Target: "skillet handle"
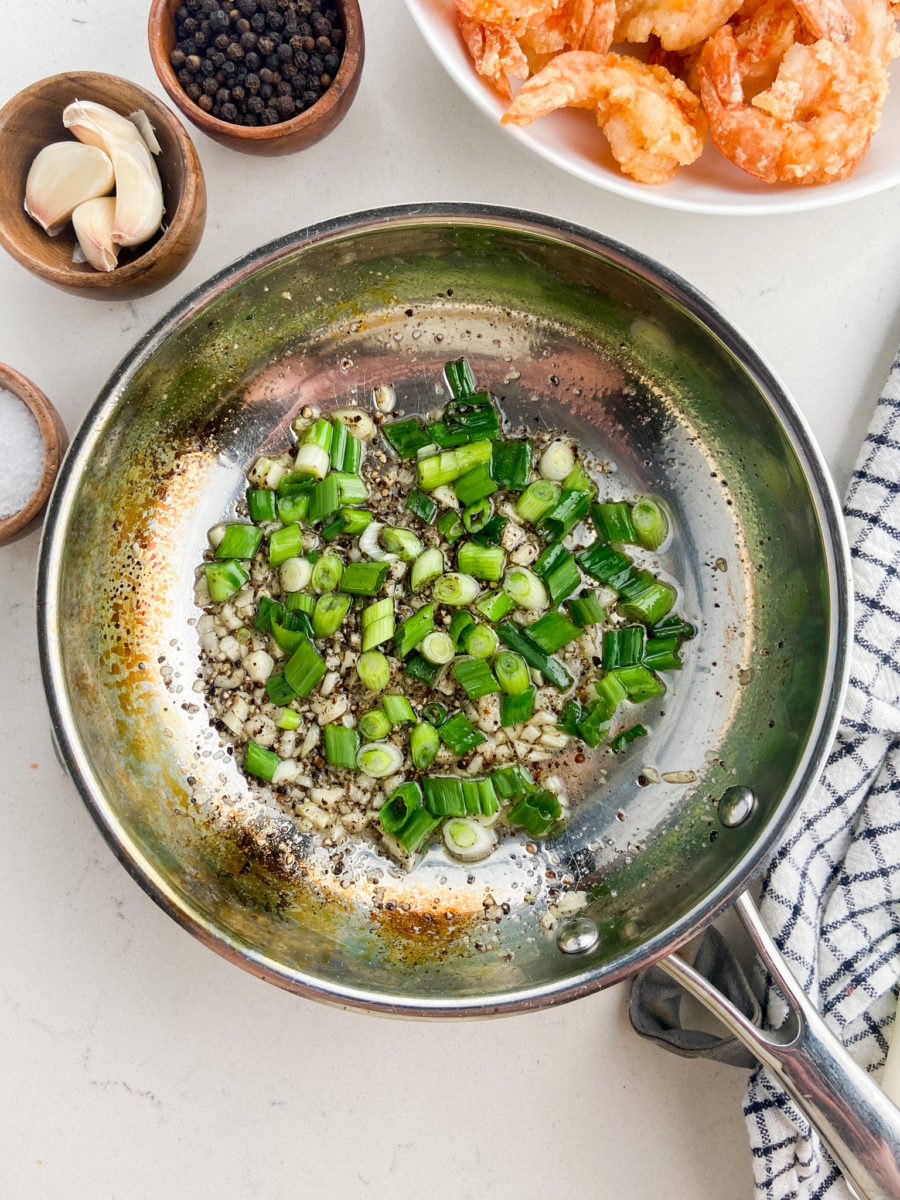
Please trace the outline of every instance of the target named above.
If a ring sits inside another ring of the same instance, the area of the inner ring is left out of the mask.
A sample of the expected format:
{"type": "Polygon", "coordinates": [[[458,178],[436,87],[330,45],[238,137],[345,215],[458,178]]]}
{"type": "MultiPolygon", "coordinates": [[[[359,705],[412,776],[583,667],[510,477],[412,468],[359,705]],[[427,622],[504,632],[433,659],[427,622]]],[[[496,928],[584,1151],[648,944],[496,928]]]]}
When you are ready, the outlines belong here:
{"type": "Polygon", "coordinates": [[[749,896],[744,893],[734,905],[756,949],[788,1003],[789,1017],[779,1031],[764,1031],[753,1024],[699,973],[675,953],[657,964],[720,1019],[778,1079],[816,1129],[842,1171],[849,1186],[863,1200],[897,1200],[900,1195],[900,1110],[888,1099],[870,1076],[852,1060],[796,983],[749,896]]]}

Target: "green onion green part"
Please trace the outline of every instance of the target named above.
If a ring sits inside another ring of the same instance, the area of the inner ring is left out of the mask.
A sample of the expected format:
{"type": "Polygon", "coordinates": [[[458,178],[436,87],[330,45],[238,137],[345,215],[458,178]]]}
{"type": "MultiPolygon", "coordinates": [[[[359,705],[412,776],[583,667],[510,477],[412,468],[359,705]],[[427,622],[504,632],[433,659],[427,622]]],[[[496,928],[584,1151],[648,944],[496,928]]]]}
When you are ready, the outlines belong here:
{"type": "Polygon", "coordinates": [[[475,621],[470,613],[462,609],[458,609],[452,616],[449,627],[449,633],[457,650],[461,645],[465,648],[465,636],[468,630],[475,626],[475,621]]]}
{"type": "Polygon", "coordinates": [[[344,591],[352,594],[373,597],[381,590],[390,569],[390,562],[351,562],[345,567],[341,581],[341,586],[344,591]]]}
{"type": "Polygon", "coordinates": [[[610,740],[610,750],[614,753],[619,753],[627,747],[630,743],[639,738],[647,735],[647,729],[641,724],[637,724],[622,731],[610,740]]]}
{"type": "Polygon", "coordinates": [[[313,590],[318,593],[334,591],[339,587],[343,571],[343,563],[336,551],[328,550],[319,557],[313,566],[311,577],[311,585],[313,590]]]}
{"type": "Polygon", "coordinates": [[[591,505],[591,494],[582,490],[569,489],[562,492],[557,503],[538,520],[537,529],[539,533],[554,541],[561,539],[573,529],[587,514],[591,505]]]}
{"type": "Polygon", "coordinates": [[[394,649],[397,657],[404,658],[421,644],[424,639],[434,628],[434,604],[427,604],[400,623],[395,632],[394,639],[394,649]]]}
{"type": "Polygon", "coordinates": [[[360,621],[362,637],[362,650],[367,651],[385,643],[393,637],[395,629],[394,603],[390,597],[377,601],[363,609],[360,615],[360,621]]]}
{"type": "Polygon", "coordinates": [[[491,474],[499,486],[507,490],[519,491],[526,487],[531,473],[533,448],[531,441],[525,440],[500,440],[493,443],[491,458],[491,474]]]}
{"type": "Polygon", "coordinates": [[[476,609],[488,620],[493,623],[500,620],[516,607],[515,603],[502,588],[479,597],[475,604],[476,609]]]}
{"type": "Polygon", "coordinates": [[[451,671],[454,677],[464,689],[469,699],[475,700],[489,694],[500,692],[500,686],[486,661],[481,658],[470,657],[457,659],[452,666],[451,671]]]}
{"type": "Polygon", "coordinates": [[[458,757],[466,753],[485,741],[485,737],[468,719],[462,712],[458,712],[443,723],[438,731],[439,739],[458,757]]]}
{"type": "Polygon", "coordinates": [[[601,539],[609,542],[633,544],[638,540],[631,516],[631,506],[624,502],[605,502],[591,505],[591,517],[601,539]]]}
{"type": "Polygon", "coordinates": [[[467,813],[462,779],[455,776],[427,776],[422,780],[425,807],[434,817],[462,817],[467,813]]]}
{"type": "Polygon", "coordinates": [[[507,811],[507,818],[512,825],[522,825],[529,836],[539,838],[547,835],[561,816],[561,806],[557,797],[545,790],[540,790],[521,799],[507,811]]]}
{"type": "Polygon", "coordinates": [[[246,495],[249,516],[253,522],[258,523],[276,520],[276,493],[269,488],[248,488],[246,495]]]}
{"type": "Polygon", "coordinates": [[[537,621],[525,627],[525,633],[539,648],[551,654],[580,636],[581,630],[558,611],[554,610],[546,614],[537,621]]]}
{"type": "Polygon", "coordinates": [[[573,623],[581,628],[585,628],[603,621],[605,612],[596,593],[587,591],[566,601],[566,608],[573,623]]]}
{"type": "Polygon", "coordinates": [[[547,512],[552,509],[557,502],[561,493],[561,487],[556,483],[545,479],[541,479],[529,484],[521,494],[516,505],[516,511],[521,520],[534,524],[547,512]]]}
{"type": "Polygon", "coordinates": [[[323,729],[324,735],[326,761],[332,766],[349,770],[357,770],[357,754],[360,742],[360,737],[356,730],[334,723],[325,725],[323,729]]]}
{"type": "Polygon", "coordinates": [[[413,853],[440,823],[440,819],[432,816],[423,807],[414,812],[401,829],[394,835],[398,841],[409,854],[413,853]]]}
{"type": "Polygon", "coordinates": [[[316,483],[311,490],[309,503],[308,518],[313,525],[320,524],[339,511],[342,501],[341,487],[335,473],[331,473],[316,483]]]}
{"type": "Polygon", "coordinates": [[[506,553],[502,547],[481,546],[470,540],[460,545],[457,556],[457,563],[460,571],[482,581],[497,582],[502,578],[506,561],[506,553]]]}
{"type": "Polygon", "coordinates": [[[659,503],[649,497],[642,497],[632,506],[631,517],[637,540],[643,546],[651,550],[658,549],[669,534],[669,521],[665,511],[659,503]]]}
{"type": "Polygon", "coordinates": [[[496,653],[499,643],[499,639],[494,629],[483,624],[475,624],[466,630],[462,639],[466,653],[480,659],[489,659],[496,653]]]}
{"type": "Polygon", "coordinates": [[[386,423],[381,426],[381,432],[400,459],[408,459],[414,457],[417,451],[429,443],[430,438],[422,422],[416,416],[405,419],[386,423]]]}
{"type": "Polygon", "coordinates": [[[379,819],[383,830],[389,834],[397,834],[409,820],[416,811],[422,808],[423,793],[420,785],[414,781],[408,781],[400,786],[385,802],[379,811],[379,819]]]}
{"type": "Polygon", "coordinates": [[[235,560],[224,560],[205,564],[204,571],[210,598],[214,602],[225,601],[238,592],[248,579],[248,572],[235,560]]]}
{"type": "Polygon", "coordinates": [[[524,691],[516,694],[505,694],[501,697],[500,708],[500,721],[501,727],[506,727],[529,721],[533,713],[536,690],[532,685],[524,691]]]}
{"type": "Polygon", "coordinates": [[[501,801],[514,800],[535,791],[535,784],[530,771],[519,763],[493,770],[490,778],[497,795],[501,801]]]}
{"type": "Polygon", "coordinates": [[[386,737],[391,729],[391,722],[385,711],[381,708],[375,708],[367,712],[359,719],[358,728],[361,735],[366,741],[377,741],[386,737]]]}
{"type": "Polygon", "coordinates": [[[433,701],[426,704],[422,711],[424,720],[436,727],[443,723],[448,714],[445,706],[441,702],[433,701]]]}
{"type": "Polygon", "coordinates": [[[675,634],[670,636],[649,638],[646,642],[642,662],[651,671],[680,669],[682,665],[679,649],[679,639],[675,634]]]}
{"type": "Polygon", "coordinates": [[[493,504],[488,496],[465,508],[462,514],[462,521],[464,529],[469,533],[474,535],[482,532],[493,518],[493,504]]]}
{"type": "Polygon", "coordinates": [[[496,626],[498,634],[507,647],[522,656],[528,665],[541,672],[547,681],[561,691],[568,689],[574,682],[573,678],[561,661],[542,650],[516,625],[508,621],[503,621],[496,626]]]}
{"type": "Polygon", "coordinates": [[[432,686],[436,681],[440,666],[431,663],[420,654],[414,652],[406,659],[402,672],[409,677],[428,686],[432,686]]]}
{"type": "Polygon", "coordinates": [[[385,713],[391,722],[392,726],[409,723],[415,723],[416,715],[407,697],[400,694],[391,694],[383,696],[382,705],[385,713]]]}
{"type": "Polygon", "coordinates": [[[312,625],[314,636],[319,639],[334,636],[349,611],[352,601],[351,596],[345,593],[328,592],[320,596],[316,602],[312,617],[312,625]]]}
{"type": "Polygon", "coordinates": [[[410,734],[409,743],[409,751],[414,767],[418,770],[425,770],[432,764],[440,748],[440,742],[437,731],[432,724],[427,721],[423,721],[414,726],[410,734]]]}
{"type": "Polygon", "coordinates": [[[288,524],[270,534],[268,559],[271,566],[276,566],[293,557],[301,556],[302,548],[302,530],[298,524],[288,524]]]}
{"type": "Polygon", "coordinates": [[[304,697],[308,695],[326,672],[326,665],[311,641],[306,641],[296,649],[284,667],[284,678],[296,695],[304,697]]]}
{"type": "Polygon", "coordinates": [[[452,544],[465,534],[465,528],[459,515],[454,509],[449,509],[437,520],[437,528],[445,540],[452,544]]]}
{"type": "Polygon", "coordinates": [[[438,504],[430,497],[418,489],[414,489],[408,495],[405,508],[427,525],[432,524],[437,516],[438,504]]]}
{"type": "Polygon", "coordinates": [[[478,465],[457,480],[454,485],[455,492],[461,504],[465,507],[471,506],[494,493],[498,489],[498,485],[492,478],[490,473],[489,464],[485,462],[478,465]]]}
{"type": "Polygon", "coordinates": [[[494,673],[503,692],[510,695],[517,695],[526,691],[532,685],[527,665],[521,655],[505,650],[498,655],[493,664],[494,673]]]}
{"type": "Polygon", "coordinates": [[[645,633],[642,625],[622,626],[604,631],[602,643],[602,667],[606,671],[616,667],[641,663],[643,658],[645,633]]]}
{"type": "Polygon", "coordinates": [[[445,363],[444,373],[447,385],[453,397],[458,399],[470,395],[476,391],[477,384],[469,362],[465,357],[445,363]]]}
{"type": "Polygon", "coordinates": [[[250,739],[246,745],[244,755],[244,768],[246,772],[271,783],[274,774],[281,761],[277,754],[250,739]]]}

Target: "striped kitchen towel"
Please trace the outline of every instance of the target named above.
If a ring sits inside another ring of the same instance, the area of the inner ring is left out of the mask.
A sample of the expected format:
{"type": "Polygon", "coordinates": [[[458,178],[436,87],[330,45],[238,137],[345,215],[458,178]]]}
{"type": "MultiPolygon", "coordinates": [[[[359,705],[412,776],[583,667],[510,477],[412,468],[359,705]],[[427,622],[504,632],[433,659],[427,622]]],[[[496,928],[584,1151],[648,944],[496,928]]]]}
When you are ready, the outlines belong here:
{"type": "MultiPolygon", "coordinates": [[[[900,963],[900,358],[898,354],[861,451],[844,506],[854,575],[855,617],[849,688],[836,741],[817,787],[811,792],[764,876],[760,905],[763,919],[804,990],[854,1058],[876,1077],[884,1062],[893,1028],[900,963]]],[[[758,1195],[766,1200],[850,1200],[851,1192],[809,1124],[774,1079],[761,1067],[751,1076],[744,1103],[758,1195]]],[[[761,1003],[765,1025],[777,1029],[787,1016],[784,1002],[769,978],[764,979],[761,1003]]]]}

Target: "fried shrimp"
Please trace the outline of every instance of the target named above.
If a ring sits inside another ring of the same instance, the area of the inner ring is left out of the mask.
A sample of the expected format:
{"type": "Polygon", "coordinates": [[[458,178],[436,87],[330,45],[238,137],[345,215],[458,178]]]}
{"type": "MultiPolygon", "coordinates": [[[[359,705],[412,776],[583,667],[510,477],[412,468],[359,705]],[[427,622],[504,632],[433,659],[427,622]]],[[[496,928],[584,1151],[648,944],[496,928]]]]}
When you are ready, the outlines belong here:
{"type": "Polygon", "coordinates": [[[615,54],[601,55],[584,51],[573,51],[559,55],[525,83],[501,121],[523,125],[564,106],[594,109],[608,140],[613,155],[623,171],[643,183],[667,182],[679,167],[694,161],[701,154],[705,140],[706,124],[698,98],[681,82],[662,67],[643,64],[632,58],[615,54]]]}
{"type": "Polygon", "coordinates": [[[702,101],[709,120],[711,138],[720,151],[740,168],[769,183],[819,184],[847,177],[865,151],[878,124],[887,89],[887,74],[882,64],[868,60],[847,45],[837,45],[823,38],[810,45],[795,43],[785,53],[772,84],[746,104],[737,46],[730,26],[724,26],[704,45],[699,65],[702,101]]]}
{"type": "Polygon", "coordinates": [[[489,79],[501,94],[509,100],[511,93],[510,78],[527,79],[530,72],[528,61],[517,40],[500,26],[484,24],[476,20],[460,17],[459,22],[460,31],[478,73],[489,79]]]}
{"type": "Polygon", "coordinates": [[[741,8],[741,0],[618,0],[614,42],[646,43],[653,34],[657,35],[663,48],[667,50],[686,50],[701,42],[732,17],[741,8]]]}

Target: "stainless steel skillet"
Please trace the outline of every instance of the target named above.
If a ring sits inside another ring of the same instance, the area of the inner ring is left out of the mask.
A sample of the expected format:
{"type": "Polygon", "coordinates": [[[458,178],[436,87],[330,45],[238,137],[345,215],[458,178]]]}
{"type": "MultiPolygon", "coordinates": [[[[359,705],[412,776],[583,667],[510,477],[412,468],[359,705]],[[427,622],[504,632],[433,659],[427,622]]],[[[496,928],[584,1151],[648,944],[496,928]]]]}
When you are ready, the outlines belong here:
{"type": "MultiPolygon", "coordinates": [[[[42,667],[60,754],[94,817],[119,859],[167,912],[207,944],[251,972],[307,997],[401,1016],[454,1016],[508,1013],[577,998],[658,959],[698,993],[709,990],[673,952],[742,893],[818,773],[833,737],[846,677],[851,584],[840,516],[823,466],[799,415],[756,353],[699,294],[649,260],[586,230],[511,210],[435,205],[358,214],[321,225],[262,248],[183,300],[128,356],[99,397],[73,443],[48,511],[37,590],[42,667]],[[329,849],[298,833],[271,798],[251,792],[208,720],[194,686],[198,663],[191,584],[208,532],[241,494],[246,466],[259,452],[286,444],[291,417],[302,404],[369,403],[372,386],[393,381],[404,408],[426,410],[439,401],[442,363],[464,353],[516,422],[564,428],[611,465],[610,487],[660,493],[674,513],[678,536],[653,568],[680,583],[680,610],[700,627],[682,673],[649,720],[652,733],[625,755],[556,763],[582,801],[557,842],[537,849],[514,837],[477,870],[453,864],[437,848],[407,877],[365,843],[329,849]]],[[[836,1083],[841,1051],[793,991],[793,1035],[771,1039],[741,1028],[760,1056],[775,1060],[854,1178],[871,1197],[900,1195],[897,1111],[853,1067],[836,1083]],[[833,1109],[838,1086],[849,1096],[839,1117],[833,1109]]],[[[763,934],[743,899],[739,904],[761,949],[763,934]]]]}

